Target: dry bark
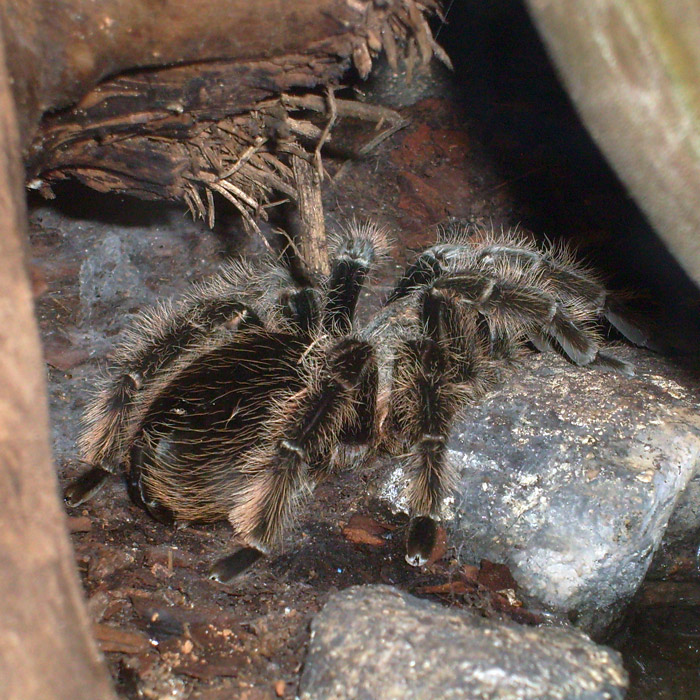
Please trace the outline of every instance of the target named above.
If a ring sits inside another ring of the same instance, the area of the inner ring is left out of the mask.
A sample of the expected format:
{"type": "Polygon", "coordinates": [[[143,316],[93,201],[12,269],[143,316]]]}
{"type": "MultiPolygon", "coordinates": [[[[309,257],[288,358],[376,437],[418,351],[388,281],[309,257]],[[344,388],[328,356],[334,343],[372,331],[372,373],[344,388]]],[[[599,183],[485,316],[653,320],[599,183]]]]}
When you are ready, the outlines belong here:
{"type": "MultiPolygon", "coordinates": [[[[337,115],[347,114],[386,122],[395,129],[403,123],[398,114],[368,105],[353,110],[333,96],[333,86],[338,84],[352,63],[361,76],[369,74],[374,56],[383,48],[395,63],[399,44],[416,60],[429,61],[434,52],[445,58],[431,36],[425,14],[438,9],[435,0],[350,0],[325,0],[310,8],[302,2],[299,10],[311,24],[323,26],[331,15],[336,23],[321,39],[303,32],[295,39],[297,51],[289,52],[289,40],[260,49],[256,40],[253,48],[245,51],[235,44],[232,55],[260,55],[256,58],[216,60],[132,71],[101,82],[70,109],[45,116],[33,140],[25,148],[28,185],[51,197],[51,183],[71,176],[98,190],[129,194],[148,199],[184,200],[194,215],[214,224],[214,194],[224,196],[239,210],[248,228],[259,231],[256,220],[267,218],[266,207],[283,199],[297,202],[309,241],[300,240],[299,246],[311,270],[322,271],[328,268],[320,203],[320,183],[323,172],[319,148],[331,137],[330,129],[337,115]],[[320,176],[312,183],[311,170],[300,163],[302,159],[313,165],[320,176]],[[326,98],[309,92],[328,88],[326,98]]],[[[275,1],[259,3],[272,11],[275,1]]],[[[235,1],[230,11],[242,10],[235,1]]],[[[178,25],[171,32],[185,31],[178,25]]]]}
{"type": "Polygon", "coordinates": [[[126,70],[214,60],[244,60],[290,54],[306,48],[315,42],[333,41],[336,36],[353,42],[351,31],[361,21],[369,3],[364,0],[297,0],[290,2],[275,0],[227,0],[146,2],[142,0],[108,0],[98,3],[88,0],[67,0],[49,3],[38,0],[2,0],[0,10],[13,80],[13,91],[18,107],[23,146],[30,142],[41,116],[48,111],[69,106],[77,101],[101,80],[126,70]]]}

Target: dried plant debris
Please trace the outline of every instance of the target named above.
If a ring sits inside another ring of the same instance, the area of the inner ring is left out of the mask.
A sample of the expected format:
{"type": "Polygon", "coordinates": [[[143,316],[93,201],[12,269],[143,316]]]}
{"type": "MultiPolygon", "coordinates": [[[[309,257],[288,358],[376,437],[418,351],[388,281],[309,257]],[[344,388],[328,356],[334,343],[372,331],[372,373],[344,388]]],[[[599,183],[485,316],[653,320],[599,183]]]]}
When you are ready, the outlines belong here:
{"type": "Polygon", "coordinates": [[[350,519],[347,524],[342,527],[342,534],[349,541],[355,544],[362,544],[377,547],[384,547],[387,543],[386,535],[396,529],[394,526],[360,514],[354,514],[350,519]]]}
{"type": "Polygon", "coordinates": [[[313,163],[322,180],[324,172],[320,154],[338,117],[350,117],[386,124],[387,128],[363,147],[363,155],[406,123],[395,111],[335,98],[334,92],[353,63],[361,77],[369,75],[373,59],[384,49],[393,68],[401,51],[405,54],[410,71],[417,61],[427,62],[434,55],[449,63],[445,53],[434,41],[426,17],[439,11],[438,0],[348,0],[348,5],[357,15],[357,21],[303,53],[249,61],[217,61],[130,72],[102,82],[71,109],[46,117],[26,157],[28,186],[51,198],[51,184],[71,176],[100,191],[126,193],[143,198],[184,201],[194,216],[215,225],[215,194],[226,198],[240,213],[247,228],[259,232],[258,221],[267,219],[267,208],[284,201],[296,202],[299,195],[291,160],[294,156],[313,163]]]}
{"type": "MultiPolygon", "coordinates": [[[[435,0],[426,0],[422,2],[411,0],[403,0],[399,2],[376,2],[373,12],[366,13],[366,20],[362,29],[357,33],[352,54],[354,66],[361,77],[366,79],[372,68],[372,58],[384,50],[389,64],[395,73],[398,69],[398,59],[402,49],[413,67],[417,58],[426,65],[434,55],[451,69],[452,65],[447,53],[436,43],[425,15],[437,14],[442,17],[440,13],[440,3],[435,0]]],[[[356,0],[348,0],[348,4],[359,7],[367,4],[356,0]]]]}
{"type": "Polygon", "coordinates": [[[518,586],[507,566],[483,559],[478,567],[471,565],[464,565],[456,569],[450,562],[441,562],[431,567],[432,582],[415,587],[412,592],[420,596],[434,596],[447,605],[473,608],[478,610],[487,617],[503,615],[521,624],[538,625],[545,620],[540,614],[526,609],[518,594],[518,586]]]}

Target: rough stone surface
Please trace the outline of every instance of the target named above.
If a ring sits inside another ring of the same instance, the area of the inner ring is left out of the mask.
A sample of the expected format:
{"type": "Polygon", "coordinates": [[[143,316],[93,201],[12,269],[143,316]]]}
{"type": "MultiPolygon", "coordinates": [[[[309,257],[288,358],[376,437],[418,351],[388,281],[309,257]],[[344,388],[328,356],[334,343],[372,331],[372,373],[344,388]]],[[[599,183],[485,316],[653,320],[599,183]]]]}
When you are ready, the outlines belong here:
{"type": "Polygon", "coordinates": [[[697,472],[681,495],[672,515],[660,546],[655,554],[648,573],[649,578],[659,579],[676,578],[700,581],[700,472],[697,472]]]}
{"type": "Polygon", "coordinates": [[[450,457],[460,473],[459,484],[445,514],[451,525],[451,541],[463,561],[476,562],[483,558],[507,564],[525,593],[556,610],[566,613],[578,626],[595,635],[604,635],[641,583],[679,497],[696,470],[700,454],[700,420],[697,415],[698,395],[686,387],[691,380],[669,364],[633,348],[619,348],[618,355],[632,361],[637,369],[636,377],[573,367],[558,357],[536,356],[527,359],[488,399],[470,410],[449,441],[450,457]]]}
{"type": "Polygon", "coordinates": [[[482,618],[462,610],[447,609],[385,586],[364,586],[347,589],[333,596],[312,624],[312,638],[300,685],[300,697],[304,700],[342,700],[346,698],[381,700],[408,698],[415,700],[499,699],[504,700],[611,700],[624,698],[627,677],[616,652],[594,644],[580,632],[567,628],[544,627],[533,628],[482,618]]]}

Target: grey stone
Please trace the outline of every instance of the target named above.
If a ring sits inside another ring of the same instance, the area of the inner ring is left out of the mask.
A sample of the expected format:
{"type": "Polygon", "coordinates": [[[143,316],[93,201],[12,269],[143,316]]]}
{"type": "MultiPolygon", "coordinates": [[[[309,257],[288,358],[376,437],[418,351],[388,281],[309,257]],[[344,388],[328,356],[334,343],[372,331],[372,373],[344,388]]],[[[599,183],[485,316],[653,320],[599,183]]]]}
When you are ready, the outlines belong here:
{"type": "Polygon", "coordinates": [[[88,250],[88,254],[81,266],[79,275],[80,297],[85,315],[88,319],[96,305],[115,305],[144,287],[143,281],[138,269],[133,263],[128,252],[128,248],[117,233],[110,233],[88,250]]]}
{"type": "Polygon", "coordinates": [[[617,653],[595,644],[578,630],[562,627],[526,627],[507,622],[485,619],[465,610],[449,609],[428,601],[420,600],[387,586],[365,586],[351,588],[334,595],[313,621],[311,641],[300,684],[301,700],[404,700],[459,700],[613,700],[624,698],[627,677],[617,653]]]}
{"type": "MultiPolygon", "coordinates": [[[[462,560],[474,563],[483,558],[507,564],[526,594],[555,610],[566,613],[578,626],[597,637],[607,633],[642,581],[680,495],[696,470],[700,456],[700,423],[697,398],[679,371],[644,352],[622,347],[617,354],[637,366],[636,377],[574,367],[554,355],[531,356],[487,400],[469,409],[464,420],[456,427],[449,444],[450,458],[460,474],[458,486],[445,514],[451,533],[451,540],[462,560]]],[[[393,473],[393,483],[400,483],[400,473],[393,473]]]]}
{"type": "Polygon", "coordinates": [[[671,578],[696,579],[700,576],[700,472],[697,472],[681,495],[671,517],[660,546],[655,554],[647,576],[648,578],[661,579],[671,578]]]}

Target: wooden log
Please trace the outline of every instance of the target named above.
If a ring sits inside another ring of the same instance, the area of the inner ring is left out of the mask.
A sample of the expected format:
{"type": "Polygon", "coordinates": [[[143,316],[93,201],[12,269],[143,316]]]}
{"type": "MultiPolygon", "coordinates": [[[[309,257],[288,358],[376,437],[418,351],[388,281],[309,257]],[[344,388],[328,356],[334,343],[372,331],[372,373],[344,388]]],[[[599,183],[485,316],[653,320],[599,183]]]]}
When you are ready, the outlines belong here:
{"type": "Polygon", "coordinates": [[[3,0],[0,7],[15,98],[18,105],[23,146],[31,139],[40,118],[45,112],[73,104],[104,78],[125,70],[216,59],[249,59],[292,53],[313,43],[347,32],[346,25],[356,26],[363,13],[357,9],[368,3],[342,0],[297,0],[290,2],[275,0],[227,0],[148,2],[140,0],[105,0],[97,4],[90,0],[70,0],[49,4],[41,0],[3,0]]]}
{"type": "Polygon", "coordinates": [[[51,464],[44,369],[33,310],[30,283],[24,267],[26,219],[17,123],[0,39],[0,617],[2,628],[0,644],[0,697],[9,700],[105,700],[115,698],[91,636],[62,509],[59,503],[56,477],[51,464]]]}
{"type": "Polygon", "coordinates": [[[570,95],[590,133],[669,249],[696,284],[700,283],[700,4],[685,0],[646,0],[642,2],[618,2],[614,0],[563,1],[527,0],[527,5],[570,95]]]}
{"type": "MultiPolygon", "coordinates": [[[[6,41],[13,92],[18,109],[22,149],[33,140],[41,115],[75,103],[102,80],[123,71],[197,62],[224,60],[246,61],[302,53],[311,58],[332,55],[342,60],[351,56],[364,76],[371,65],[371,56],[381,49],[385,36],[416,35],[422,45],[431,40],[426,21],[416,9],[414,0],[275,0],[170,0],[156,3],[139,0],[64,0],[58,3],[48,3],[43,0],[0,0],[0,21],[6,41]]],[[[429,12],[437,8],[438,0],[423,0],[420,6],[429,12]]]]}
{"type": "MultiPolygon", "coordinates": [[[[322,172],[320,147],[330,136],[330,130],[343,105],[333,97],[333,86],[339,83],[353,61],[360,75],[368,74],[375,54],[389,46],[394,54],[399,40],[427,61],[433,53],[443,55],[431,36],[425,15],[439,7],[435,0],[350,0],[342,0],[340,8],[328,0],[315,4],[318,21],[332,11],[341,28],[293,53],[279,53],[288,48],[288,40],[265,49],[269,57],[241,60],[220,60],[138,70],[102,81],[70,109],[46,115],[32,141],[24,147],[28,185],[51,197],[51,183],[73,176],[92,188],[151,199],[185,200],[194,215],[214,223],[214,194],[222,195],[239,210],[248,228],[258,231],[257,218],[266,218],[266,206],[272,201],[291,200],[297,202],[310,243],[300,242],[311,269],[320,273],[328,268],[319,192],[310,203],[310,173],[299,163],[313,155],[319,176],[322,172]],[[308,91],[326,88],[326,100],[308,91]],[[317,112],[316,123],[307,116],[317,112]]],[[[381,113],[368,118],[386,120],[397,128],[404,124],[398,115],[371,105],[357,105],[354,116],[373,111],[381,113]]],[[[250,53],[263,53],[255,41],[250,53]]],[[[229,53],[238,54],[242,49],[236,45],[229,53]]]]}

